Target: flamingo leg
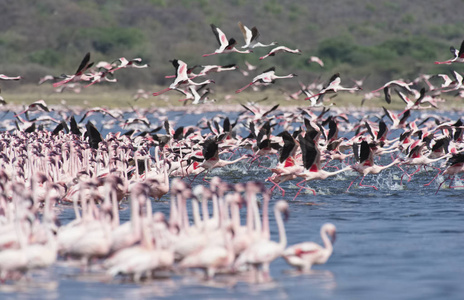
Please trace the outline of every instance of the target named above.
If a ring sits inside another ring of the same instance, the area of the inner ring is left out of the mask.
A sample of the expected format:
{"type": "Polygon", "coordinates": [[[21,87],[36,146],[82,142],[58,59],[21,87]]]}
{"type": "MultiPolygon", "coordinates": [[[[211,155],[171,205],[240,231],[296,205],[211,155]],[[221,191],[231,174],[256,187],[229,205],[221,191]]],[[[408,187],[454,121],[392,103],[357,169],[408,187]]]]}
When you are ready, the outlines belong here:
{"type": "Polygon", "coordinates": [[[209,170],[207,170],[202,180],[207,183],[208,183],[210,182],[206,180],[206,176],[209,174],[209,170]]]}
{"type": "MultiPolygon", "coordinates": [[[[259,162],[259,157],[260,158],[259,156],[256,156],[250,159],[252,160],[249,162],[249,165],[248,170],[250,170],[252,163],[256,160],[258,160],[258,161],[259,162]]],[[[259,163],[258,163],[258,167],[259,165],[259,163]]]]}
{"type": "Polygon", "coordinates": [[[359,186],[367,187],[371,187],[375,189],[376,190],[378,190],[378,188],[372,185],[363,185],[362,183],[365,177],[366,176],[363,176],[359,184],[359,186]]]}
{"type": "Polygon", "coordinates": [[[353,184],[360,176],[357,176],[350,184],[346,191],[347,193],[353,184]]]}
{"type": "Polygon", "coordinates": [[[400,185],[403,185],[403,179],[406,174],[408,177],[410,176],[407,172],[407,170],[405,170],[399,166],[397,165],[399,169],[403,171],[403,173],[400,179],[400,185]]]}
{"type": "Polygon", "coordinates": [[[437,194],[442,185],[448,180],[452,180],[450,175],[449,177],[448,175],[448,178],[444,180],[440,183],[438,188],[435,194],[437,194]]]}
{"type": "Polygon", "coordinates": [[[252,82],[242,88],[235,91],[237,92],[234,93],[239,93],[246,89],[247,88],[254,84],[254,82],[252,82]]]}
{"type": "Polygon", "coordinates": [[[299,190],[293,199],[293,201],[294,201],[303,189],[307,189],[311,191],[312,191],[314,196],[316,195],[316,191],[313,189],[303,186],[299,185],[302,183],[306,183],[308,181],[304,180],[296,184],[296,186],[301,188],[299,190]]]}
{"type": "MultiPolygon", "coordinates": [[[[448,187],[453,188],[460,188],[464,187],[464,186],[452,186],[451,184],[452,182],[450,182],[450,186],[448,187]]],[[[455,177],[454,175],[453,177],[453,181],[454,181],[455,177]]],[[[457,178],[460,180],[461,180],[461,178],[457,178]]]]}
{"type": "MultiPolygon", "coordinates": [[[[192,184],[193,182],[196,178],[197,176],[206,171],[206,169],[203,170],[199,172],[199,173],[194,176],[191,182],[192,184]]],[[[206,178],[206,173],[205,176],[206,178]]]]}
{"type": "Polygon", "coordinates": [[[275,184],[274,185],[270,190],[272,193],[273,191],[276,187],[281,190],[282,194],[282,197],[286,196],[285,195],[285,191],[282,187],[281,188],[279,184],[275,182],[269,177],[268,179],[271,183],[275,184]]]}
{"type": "Polygon", "coordinates": [[[169,87],[161,91],[153,93],[153,96],[157,96],[166,92],[172,89],[169,87]]]}
{"type": "Polygon", "coordinates": [[[423,165],[419,165],[419,166],[413,173],[409,175],[408,181],[409,183],[412,178],[412,176],[419,172],[422,166],[423,165]]]}
{"type": "Polygon", "coordinates": [[[438,172],[429,183],[428,183],[423,186],[429,186],[438,176],[442,171],[441,169],[435,167],[431,167],[439,170],[438,171],[438,172]]]}
{"type": "Polygon", "coordinates": [[[208,54],[203,54],[202,57],[206,57],[218,54],[219,53],[212,53],[208,54]]]}

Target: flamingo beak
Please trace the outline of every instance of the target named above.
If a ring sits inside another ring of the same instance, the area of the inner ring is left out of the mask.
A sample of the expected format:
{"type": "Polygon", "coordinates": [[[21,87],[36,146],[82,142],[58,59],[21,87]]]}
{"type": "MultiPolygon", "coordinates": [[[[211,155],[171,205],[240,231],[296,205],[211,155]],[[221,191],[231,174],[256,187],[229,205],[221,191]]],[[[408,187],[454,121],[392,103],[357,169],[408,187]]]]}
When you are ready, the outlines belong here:
{"type": "Polygon", "coordinates": [[[335,243],[336,237],[336,232],[335,231],[331,234],[332,240],[332,244],[335,243]]]}

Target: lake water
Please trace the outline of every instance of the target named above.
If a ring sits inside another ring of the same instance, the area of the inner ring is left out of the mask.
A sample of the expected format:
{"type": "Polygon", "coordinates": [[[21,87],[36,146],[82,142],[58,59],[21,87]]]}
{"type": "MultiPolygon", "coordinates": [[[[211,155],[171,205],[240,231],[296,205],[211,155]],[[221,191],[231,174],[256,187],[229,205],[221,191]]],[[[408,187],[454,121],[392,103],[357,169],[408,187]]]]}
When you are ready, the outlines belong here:
{"type": "MultiPolygon", "coordinates": [[[[402,172],[395,166],[377,175],[368,175],[363,183],[377,186],[379,190],[358,186],[356,182],[347,193],[346,189],[357,174],[350,172],[322,181],[312,181],[307,185],[316,190],[316,197],[310,192],[303,192],[293,201],[298,188],[293,181],[281,185],[287,190],[284,198],[277,189],[273,194],[271,205],[282,198],[290,203],[290,218],[285,224],[289,245],[305,241],[322,242],[319,234],[320,226],[329,221],[337,226],[337,239],[334,245],[334,253],[326,264],[313,267],[312,273],[302,275],[295,272],[280,258],[271,263],[272,282],[261,284],[250,283],[236,276],[219,276],[211,281],[204,281],[200,272],[189,275],[167,275],[163,278],[138,284],[105,277],[98,271],[84,273],[77,267],[61,260],[49,269],[32,272],[27,280],[0,285],[0,299],[152,299],[156,298],[177,299],[374,299],[463,299],[464,291],[464,211],[463,190],[459,188],[449,189],[446,184],[436,193],[439,183],[445,179],[441,176],[428,187],[422,186],[431,180],[436,173],[434,169],[418,172],[409,183],[406,176],[402,186],[400,180],[402,172]]],[[[250,168],[243,163],[215,171],[211,174],[233,183],[266,178],[271,173],[255,164],[250,168]]],[[[179,126],[195,124],[202,115],[181,115],[179,126]]],[[[153,210],[168,213],[169,208],[167,194],[162,201],[154,203],[153,210]]],[[[75,218],[71,208],[61,208],[60,218],[64,224],[75,218]]],[[[271,213],[271,239],[278,240],[277,228],[271,213]]],[[[121,222],[130,219],[127,202],[121,214],[121,222]]],[[[199,177],[192,185],[204,184],[199,177]]],[[[276,161],[263,163],[269,167],[276,161]]],[[[216,115],[210,112],[207,117],[216,115]]],[[[383,162],[388,163],[388,157],[383,162]]]]}

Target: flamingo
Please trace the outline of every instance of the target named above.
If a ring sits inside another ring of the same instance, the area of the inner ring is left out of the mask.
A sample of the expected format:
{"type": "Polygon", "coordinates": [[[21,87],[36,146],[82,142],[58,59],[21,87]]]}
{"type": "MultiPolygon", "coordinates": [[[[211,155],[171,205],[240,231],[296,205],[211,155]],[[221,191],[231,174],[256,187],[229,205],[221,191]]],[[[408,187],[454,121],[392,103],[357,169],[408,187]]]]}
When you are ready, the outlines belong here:
{"type": "Polygon", "coordinates": [[[374,93],[380,90],[390,86],[395,85],[402,88],[406,89],[408,92],[412,93],[410,86],[414,84],[413,82],[408,83],[404,81],[400,80],[393,80],[386,83],[378,89],[371,91],[371,93],[374,93]]]}
{"type": "MultiPolygon", "coordinates": [[[[423,149],[428,143],[421,141],[415,141],[409,148],[410,150],[407,157],[402,164],[415,165],[419,167],[412,174],[408,174],[408,182],[410,181],[413,175],[420,171],[421,168],[426,165],[429,165],[435,162],[449,157],[451,155],[447,154],[436,158],[431,158],[428,156],[422,154],[423,149]]],[[[441,170],[432,166],[433,168],[438,170],[437,174],[430,183],[423,185],[426,186],[430,185],[441,172],[441,170]]]]}
{"type": "MultiPolygon", "coordinates": [[[[350,169],[349,166],[345,168],[338,170],[334,172],[328,172],[322,169],[321,164],[320,155],[320,151],[316,145],[314,141],[309,134],[306,134],[305,137],[299,136],[299,141],[302,154],[303,158],[303,163],[305,171],[296,175],[305,179],[296,184],[300,189],[295,196],[294,200],[299,194],[304,187],[299,185],[302,183],[313,180],[321,179],[325,179],[331,176],[334,176],[338,174],[346,171],[350,169]]],[[[310,189],[315,196],[316,194],[315,190],[311,189],[310,189]]]]}
{"type": "Polygon", "coordinates": [[[232,244],[232,237],[233,239],[232,231],[228,231],[224,230],[221,230],[225,236],[225,246],[212,244],[206,245],[201,249],[196,252],[190,254],[183,259],[179,264],[180,267],[185,268],[201,268],[205,270],[205,274],[207,279],[212,279],[214,276],[217,269],[226,269],[230,268],[234,261],[235,256],[234,251],[232,244]]]}
{"type": "MultiPolygon", "coordinates": [[[[136,58],[129,60],[124,57],[122,57],[117,60],[118,62],[119,60],[119,66],[109,69],[108,71],[112,73],[122,68],[145,68],[149,67],[149,64],[141,64],[142,60],[141,58],[136,58]]],[[[116,61],[111,64],[111,65],[115,63],[116,61]]]]}
{"type": "Polygon", "coordinates": [[[176,77],[173,83],[167,88],[159,92],[152,93],[155,97],[161,94],[170,90],[176,89],[178,87],[182,84],[195,85],[200,86],[204,84],[210,83],[214,83],[214,80],[209,79],[202,82],[198,83],[195,82],[190,79],[187,73],[187,64],[181,60],[175,59],[171,61],[171,62],[176,70],[176,77]]]}
{"type": "MultiPolygon", "coordinates": [[[[452,181],[455,177],[457,173],[458,174],[464,172],[464,153],[455,153],[457,154],[453,154],[451,158],[447,161],[447,168],[441,173],[444,175],[448,175],[448,177],[440,183],[436,193],[437,194],[442,185],[448,180],[452,181]]],[[[451,182],[450,184],[450,189],[451,187],[451,182]]]]}
{"type": "Polygon", "coordinates": [[[198,165],[205,170],[203,171],[209,171],[215,168],[218,168],[233,164],[241,160],[251,157],[252,155],[246,154],[234,160],[227,161],[225,160],[219,159],[219,150],[217,142],[213,137],[204,141],[203,144],[202,155],[203,153],[204,161],[198,165]]]}
{"type": "Polygon", "coordinates": [[[297,174],[304,172],[304,167],[296,164],[295,161],[295,153],[297,149],[295,140],[286,130],[280,134],[284,142],[284,146],[280,150],[279,162],[275,168],[271,168],[272,175],[266,179],[274,184],[270,191],[272,192],[277,186],[282,192],[282,197],[286,196],[285,195],[285,190],[278,185],[283,182],[297,178],[297,174]]]}
{"type": "Polygon", "coordinates": [[[386,116],[393,122],[392,129],[404,128],[407,124],[406,123],[407,119],[409,118],[411,113],[410,110],[406,110],[401,113],[397,115],[391,112],[384,107],[382,107],[385,113],[385,117],[386,116]],[[400,119],[399,116],[402,115],[402,116],[400,119]]]}
{"type": "Polygon", "coordinates": [[[194,77],[205,76],[210,73],[214,72],[217,73],[226,71],[230,71],[235,70],[238,68],[236,64],[230,64],[228,65],[221,66],[219,65],[205,65],[199,66],[203,68],[202,69],[199,73],[193,76],[194,79],[194,77]]]}
{"type": "Polygon", "coordinates": [[[16,81],[22,79],[22,77],[20,76],[8,76],[4,74],[0,74],[0,80],[9,81],[16,81]]]}
{"type": "Polygon", "coordinates": [[[228,41],[226,35],[216,26],[214,24],[210,24],[210,25],[215,36],[220,46],[218,49],[217,49],[212,53],[208,54],[204,54],[203,57],[205,57],[218,54],[235,52],[238,53],[246,54],[247,53],[251,53],[252,51],[248,49],[246,50],[239,50],[235,48],[236,43],[237,43],[235,39],[231,37],[228,41]]]}
{"type": "Polygon", "coordinates": [[[90,52],[88,52],[84,57],[81,62],[77,70],[74,75],[68,76],[64,80],[57,82],[55,82],[52,86],[56,88],[60,86],[70,82],[74,82],[82,80],[89,80],[90,78],[84,74],[88,69],[90,69],[94,62],[90,63],[90,52]]]}
{"type": "Polygon", "coordinates": [[[451,88],[444,90],[443,88],[442,92],[448,92],[457,90],[461,89],[461,88],[463,84],[463,76],[457,72],[453,70],[453,76],[455,79],[447,86],[451,88]]]}
{"type": "Polygon", "coordinates": [[[259,273],[256,273],[256,280],[261,281],[262,279],[267,280],[270,278],[269,271],[269,267],[271,262],[282,255],[287,244],[287,241],[285,229],[283,222],[282,213],[284,213],[287,219],[288,215],[288,203],[280,199],[274,206],[274,213],[278,228],[279,236],[279,242],[272,241],[268,239],[260,239],[252,244],[251,246],[241,253],[235,262],[235,267],[239,267],[246,264],[252,266],[255,271],[260,268],[259,273]]]}
{"type": "Polygon", "coordinates": [[[328,85],[321,90],[316,94],[305,98],[305,100],[308,100],[314,97],[325,95],[327,93],[336,93],[339,91],[357,91],[362,90],[362,88],[358,86],[353,87],[349,88],[341,86],[340,83],[341,82],[340,75],[339,73],[335,73],[330,79],[328,85]]]}
{"type": "Polygon", "coordinates": [[[324,244],[324,247],[321,246],[313,242],[305,242],[296,244],[289,247],[283,252],[283,257],[289,265],[293,266],[304,272],[309,272],[313,264],[325,264],[332,254],[333,250],[333,243],[335,242],[336,232],[336,226],[330,223],[326,223],[321,227],[320,234],[324,244]],[[331,239],[327,236],[330,235],[331,239]]]}
{"type": "Polygon", "coordinates": [[[14,117],[18,117],[20,115],[29,112],[38,111],[42,110],[40,111],[50,112],[50,110],[44,100],[40,99],[41,100],[38,100],[29,105],[28,106],[25,110],[15,115],[14,116],[14,117]]]}
{"type": "MultiPolygon", "coordinates": [[[[355,157],[359,162],[351,167],[363,176],[359,184],[361,186],[373,187],[376,191],[378,187],[366,185],[362,185],[363,180],[367,174],[377,174],[381,172],[381,171],[401,162],[398,158],[394,160],[389,164],[384,166],[376,165],[374,162],[374,156],[371,150],[371,146],[366,141],[362,141],[360,147],[360,152],[358,155],[358,144],[353,144],[353,150],[355,157]]],[[[346,191],[347,193],[354,182],[359,176],[352,181],[346,191]]]]}
{"type": "Polygon", "coordinates": [[[281,76],[275,75],[275,67],[271,67],[259,75],[253,78],[252,82],[240,89],[236,90],[236,94],[241,92],[245,89],[256,83],[260,83],[264,85],[268,85],[274,83],[276,79],[292,78],[298,75],[294,74],[290,74],[283,76],[281,76]]]}
{"type": "Polygon", "coordinates": [[[458,50],[453,47],[453,46],[450,47],[450,51],[454,56],[453,58],[446,61],[441,61],[443,62],[437,61],[436,60],[435,64],[451,64],[456,62],[459,63],[464,63],[464,39],[461,43],[460,49],[458,50]]]}
{"type": "Polygon", "coordinates": [[[269,53],[259,58],[261,60],[262,60],[270,56],[275,56],[275,54],[279,53],[284,52],[301,55],[301,50],[297,49],[291,49],[285,46],[278,46],[269,51],[269,53]]]}
{"type": "Polygon", "coordinates": [[[260,35],[258,29],[254,26],[251,30],[240,22],[238,22],[238,25],[243,35],[245,41],[245,45],[242,46],[242,48],[250,48],[263,47],[267,47],[272,46],[277,44],[276,42],[272,42],[269,44],[263,44],[257,41],[257,40],[260,35]]]}
{"type": "Polygon", "coordinates": [[[311,56],[309,60],[307,61],[311,63],[312,62],[314,62],[320,65],[320,67],[324,67],[324,63],[323,62],[319,57],[315,56],[311,56]]]}

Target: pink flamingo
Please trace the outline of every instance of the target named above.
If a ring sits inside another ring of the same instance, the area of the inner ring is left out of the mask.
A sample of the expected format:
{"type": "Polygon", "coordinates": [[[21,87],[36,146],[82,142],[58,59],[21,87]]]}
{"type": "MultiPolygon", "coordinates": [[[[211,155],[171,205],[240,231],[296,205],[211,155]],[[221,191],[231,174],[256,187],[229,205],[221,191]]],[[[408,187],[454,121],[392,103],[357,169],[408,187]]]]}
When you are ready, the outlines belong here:
{"type": "MultiPolygon", "coordinates": [[[[322,169],[321,164],[320,151],[308,133],[305,137],[299,136],[300,146],[303,158],[303,163],[305,171],[296,175],[303,178],[303,180],[295,185],[301,188],[295,195],[294,200],[298,196],[302,189],[307,188],[299,184],[314,180],[321,179],[325,179],[331,176],[334,176],[338,174],[346,171],[350,169],[350,167],[343,168],[334,172],[328,172],[322,169]]],[[[311,190],[315,196],[316,194],[315,189],[308,189],[311,190]]]]}
{"type": "Polygon", "coordinates": [[[248,265],[252,267],[255,272],[259,270],[256,274],[256,280],[258,281],[270,279],[269,268],[271,262],[282,255],[287,244],[287,240],[282,215],[283,212],[288,217],[288,203],[282,200],[275,203],[274,210],[275,218],[277,223],[280,239],[278,243],[267,239],[261,239],[252,244],[251,246],[241,253],[235,262],[235,267],[239,267],[243,265],[248,265]]]}
{"type": "Polygon", "coordinates": [[[286,52],[287,53],[297,54],[299,55],[301,54],[301,50],[297,49],[291,49],[285,46],[278,46],[269,51],[270,52],[258,59],[262,60],[270,56],[274,56],[278,53],[286,52]]]}
{"type": "Polygon", "coordinates": [[[324,63],[323,62],[320,58],[315,56],[311,56],[309,60],[307,61],[311,62],[309,63],[314,62],[320,65],[320,67],[324,67],[324,63]]]}
{"type": "MultiPolygon", "coordinates": [[[[453,154],[451,158],[447,161],[448,167],[443,171],[442,175],[448,175],[448,177],[440,183],[436,193],[437,194],[442,185],[449,179],[451,183],[454,178],[455,178],[456,174],[458,174],[464,172],[464,154],[462,153],[456,153],[458,154],[453,154]]],[[[454,188],[453,187],[450,182],[450,188],[454,188]]]]}
{"type": "Polygon", "coordinates": [[[408,83],[404,81],[400,80],[393,80],[386,83],[378,89],[371,91],[371,93],[374,93],[382,89],[384,89],[393,85],[395,85],[405,89],[409,92],[412,93],[410,86],[414,84],[413,82],[408,83]]]}
{"type": "Polygon", "coordinates": [[[11,81],[16,81],[22,79],[22,77],[20,76],[8,76],[4,74],[0,74],[0,80],[11,81]]]}
{"type": "Polygon", "coordinates": [[[90,63],[90,52],[88,52],[84,57],[74,75],[69,76],[65,79],[61,81],[54,83],[53,86],[55,88],[65,84],[69,82],[74,82],[82,80],[88,80],[87,76],[84,73],[89,69],[90,69],[94,62],[90,63]]]}
{"type": "Polygon", "coordinates": [[[212,53],[208,54],[204,54],[203,57],[224,53],[229,53],[233,52],[245,54],[247,53],[251,53],[252,51],[248,49],[243,51],[236,49],[235,46],[237,42],[234,38],[227,39],[226,35],[216,26],[214,24],[210,24],[210,25],[215,36],[220,46],[218,49],[217,49],[212,53]]]}
{"type": "Polygon", "coordinates": [[[200,83],[193,82],[190,78],[187,73],[187,64],[181,60],[175,59],[171,61],[173,65],[176,70],[176,77],[173,83],[167,88],[159,92],[152,93],[155,97],[166,92],[170,90],[176,89],[178,87],[182,84],[195,85],[201,85],[209,83],[214,83],[214,81],[209,79],[204,81],[200,83]]]}
{"type": "Polygon", "coordinates": [[[455,56],[453,58],[446,61],[441,61],[443,62],[436,61],[435,64],[449,64],[457,62],[458,63],[464,63],[464,39],[461,43],[460,49],[459,50],[455,49],[452,45],[450,48],[450,52],[455,56]]]}
{"type": "MultiPolygon", "coordinates": [[[[374,162],[374,156],[367,141],[362,141],[360,147],[360,152],[358,155],[358,144],[353,144],[353,151],[356,158],[359,162],[351,167],[351,168],[359,173],[363,176],[359,184],[361,186],[365,186],[375,188],[373,189],[378,190],[377,187],[373,186],[366,185],[362,185],[363,180],[367,174],[378,174],[383,170],[388,168],[400,162],[399,158],[392,161],[394,162],[384,166],[376,165],[374,162]]],[[[359,176],[352,181],[346,191],[347,193],[354,182],[359,176]]]]}
{"type": "Polygon", "coordinates": [[[29,105],[28,106],[25,110],[15,115],[14,117],[16,117],[20,115],[28,112],[41,111],[50,112],[50,110],[44,100],[40,99],[42,100],[38,100],[29,105]]]}
{"type": "Polygon", "coordinates": [[[264,85],[268,85],[274,83],[276,79],[292,78],[298,75],[294,74],[290,74],[283,76],[281,76],[275,75],[275,67],[271,67],[259,75],[253,78],[252,82],[240,89],[236,90],[236,94],[241,92],[245,89],[256,83],[260,83],[264,85]]]}
{"type": "Polygon", "coordinates": [[[257,41],[257,40],[260,35],[259,30],[255,27],[254,26],[251,30],[240,22],[238,22],[238,25],[243,35],[245,41],[245,45],[242,46],[242,48],[250,48],[263,47],[267,47],[272,46],[278,44],[275,42],[273,42],[269,44],[263,44],[257,41]]]}
{"type": "Polygon", "coordinates": [[[321,246],[313,242],[305,242],[296,244],[289,247],[283,252],[283,256],[288,264],[295,267],[304,272],[308,272],[314,264],[325,264],[332,254],[333,250],[333,245],[336,235],[336,227],[330,223],[326,223],[321,227],[320,234],[324,244],[324,247],[321,246]],[[329,239],[328,235],[333,239],[329,239]]]}
{"type": "Polygon", "coordinates": [[[341,74],[337,73],[331,77],[327,86],[321,90],[316,94],[305,98],[305,100],[308,100],[314,97],[325,95],[327,93],[336,93],[340,91],[357,91],[362,90],[362,88],[358,86],[353,87],[349,88],[341,86],[340,84],[341,82],[340,75],[341,74]]]}

